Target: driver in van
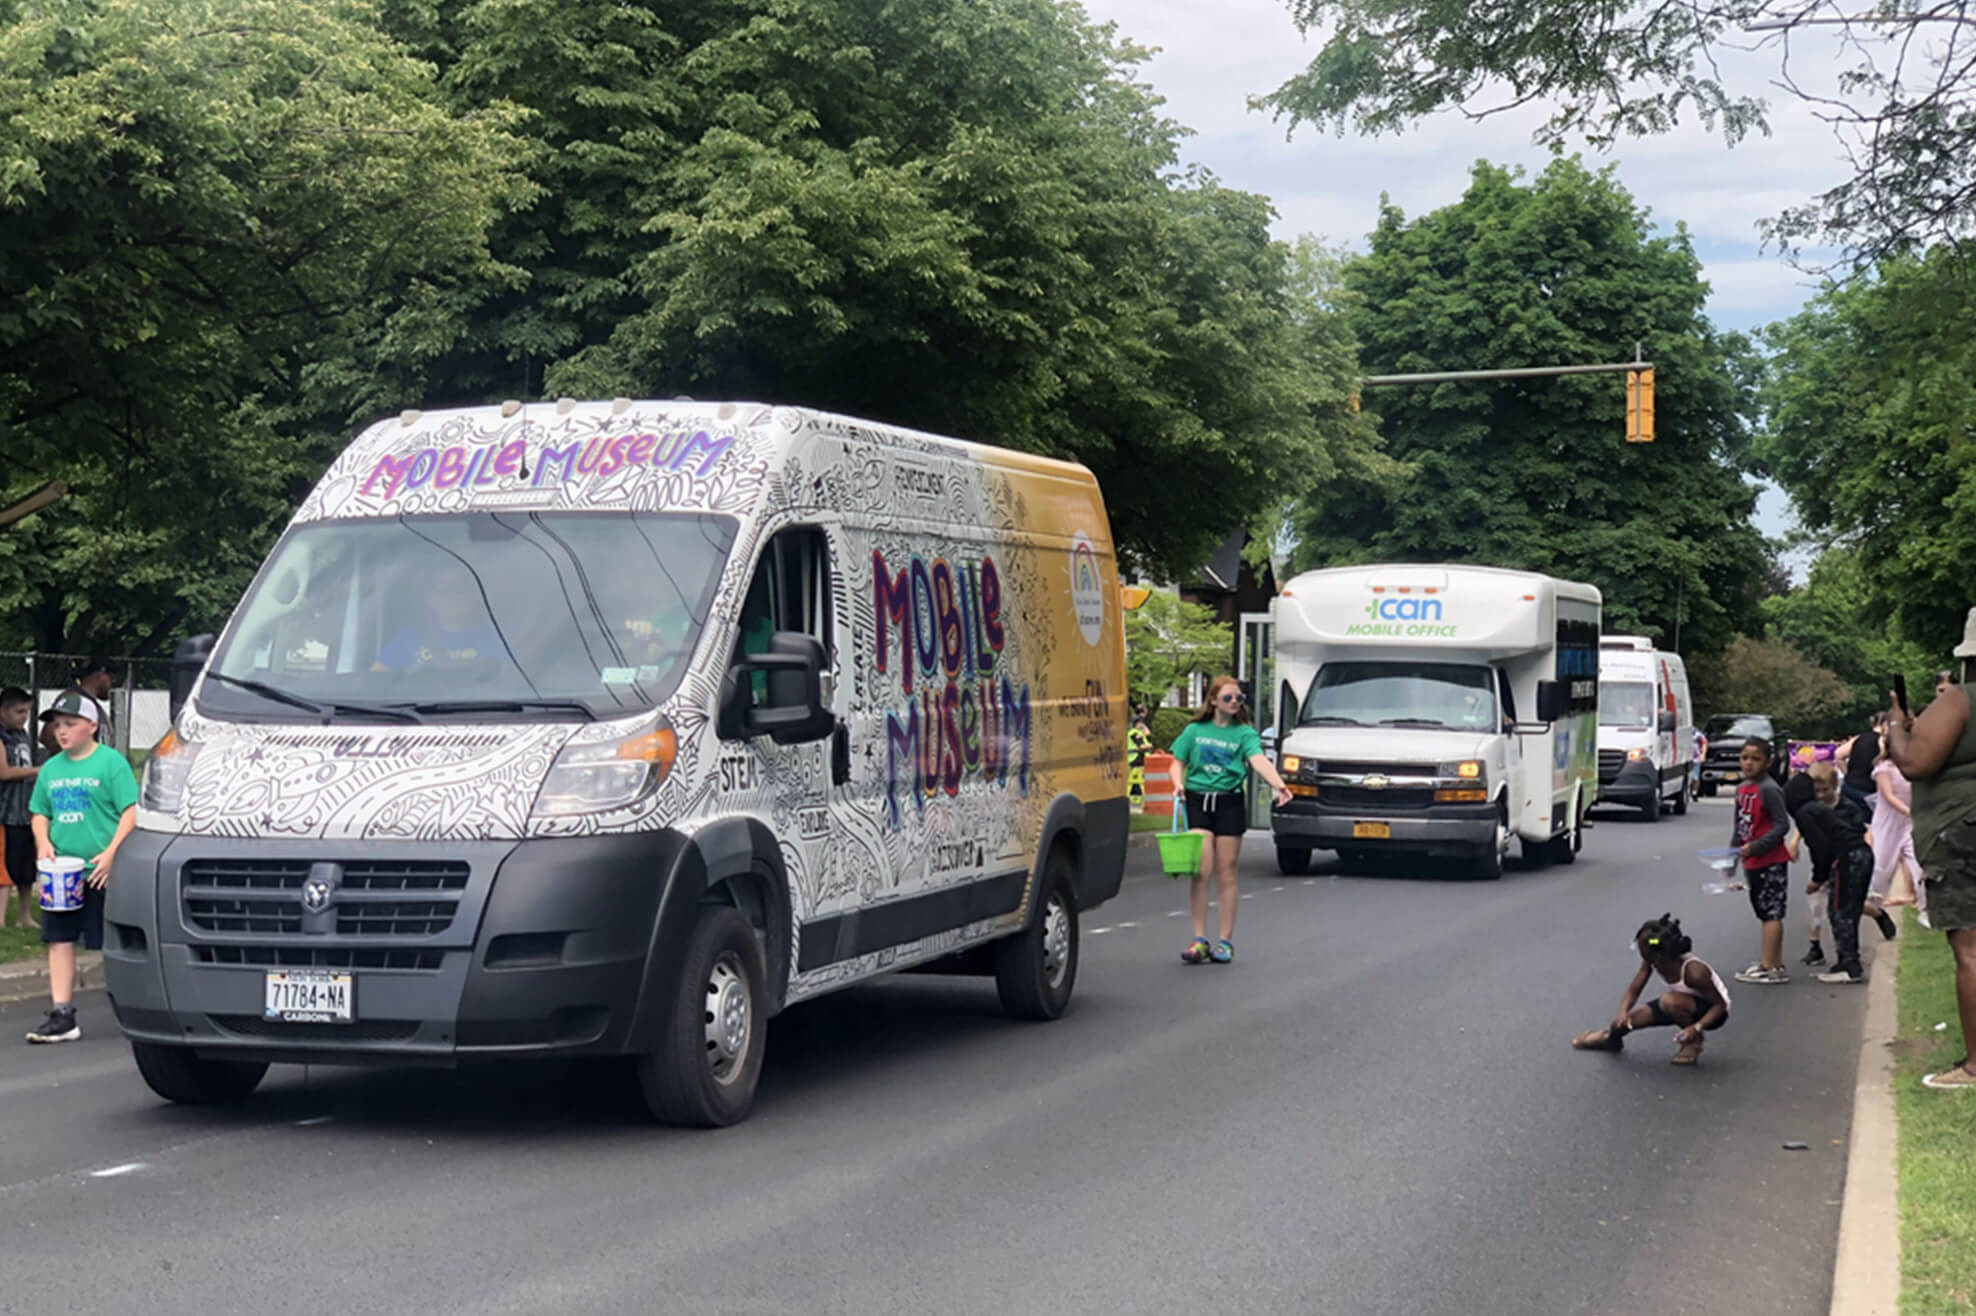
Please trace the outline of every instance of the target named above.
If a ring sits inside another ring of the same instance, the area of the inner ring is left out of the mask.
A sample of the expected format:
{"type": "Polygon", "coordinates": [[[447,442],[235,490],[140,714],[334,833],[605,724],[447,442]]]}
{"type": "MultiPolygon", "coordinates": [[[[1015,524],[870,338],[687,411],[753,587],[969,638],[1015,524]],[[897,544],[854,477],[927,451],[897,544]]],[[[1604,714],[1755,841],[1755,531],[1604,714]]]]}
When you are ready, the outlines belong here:
{"type": "Polygon", "coordinates": [[[425,592],[426,615],[401,627],[379,651],[373,670],[410,670],[434,664],[482,663],[506,658],[506,646],[479,606],[479,593],[470,581],[455,575],[436,577],[425,592]]]}

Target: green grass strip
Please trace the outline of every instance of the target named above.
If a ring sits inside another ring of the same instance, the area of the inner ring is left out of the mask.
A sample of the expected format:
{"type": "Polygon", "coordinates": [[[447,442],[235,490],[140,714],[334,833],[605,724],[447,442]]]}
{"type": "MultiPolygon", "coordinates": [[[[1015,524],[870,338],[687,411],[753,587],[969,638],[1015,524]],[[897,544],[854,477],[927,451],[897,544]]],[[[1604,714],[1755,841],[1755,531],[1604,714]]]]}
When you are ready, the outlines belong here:
{"type": "Polygon", "coordinates": [[[1898,1164],[1902,1246],[1903,1316],[1967,1316],[1976,1310],[1976,1091],[1932,1091],[1920,1086],[1921,1075],[1947,1067],[1965,1054],[1956,1016],[1952,958],[1944,934],[1921,928],[1910,908],[1906,913],[1898,972],[1898,1036],[1895,1046],[1898,1122],[1898,1164]]]}

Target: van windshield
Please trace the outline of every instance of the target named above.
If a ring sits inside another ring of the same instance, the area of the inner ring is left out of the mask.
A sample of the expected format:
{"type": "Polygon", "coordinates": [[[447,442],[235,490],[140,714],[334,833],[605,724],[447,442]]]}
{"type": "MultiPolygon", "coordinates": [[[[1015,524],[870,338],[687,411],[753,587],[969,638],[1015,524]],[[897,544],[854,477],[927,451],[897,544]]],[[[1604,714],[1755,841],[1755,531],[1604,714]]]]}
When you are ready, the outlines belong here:
{"type": "Polygon", "coordinates": [[[1709,719],[1704,732],[1705,737],[1712,742],[1720,740],[1757,738],[1767,740],[1772,739],[1775,733],[1771,719],[1758,715],[1719,715],[1709,719]]]}
{"type": "Polygon", "coordinates": [[[731,518],[648,512],[558,513],[514,512],[355,519],[304,524],[285,535],[245,596],[226,640],[214,655],[199,697],[202,710],[293,721],[299,710],[324,717],[471,720],[560,715],[599,719],[649,707],[671,695],[689,662],[735,531],[731,518]]]}
{"type": "Polygon", "coordinates": [[[1301,708],[1299,725],[1355,725],[1410,726],[1492,731],[1498,728],[1493,670],[1483,666],[1425,662],[1330,662],[1320,670],[1301,708]]]}
{"type": "Polygon", "coordinates": [[[1599,688],[1599,726],[1645,730],[1655,725],[1655,705],[1653,688],[1645,682],[1601,682],[1599,688]]]}

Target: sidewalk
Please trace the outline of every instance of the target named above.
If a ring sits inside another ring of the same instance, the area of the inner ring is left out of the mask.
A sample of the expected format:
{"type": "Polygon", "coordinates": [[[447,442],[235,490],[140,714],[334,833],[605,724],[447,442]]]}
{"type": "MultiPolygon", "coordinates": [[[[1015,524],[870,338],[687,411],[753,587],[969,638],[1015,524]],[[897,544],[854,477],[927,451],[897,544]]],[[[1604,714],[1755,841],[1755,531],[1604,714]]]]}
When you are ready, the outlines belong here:
{"type": "MultiPolygon", "coordinates": [[[[46,998],[48,990],[45,959],[26,959],[0,964],[0,1005],[38,998],[46,998]]],[[[100,952],[83,951],[78,954],[78,973],[76,991],[99,990],[104,985],[100,952]]]]}
{"type": "Polygon", "coordinates": [[[1854,1096],[1852,1126],[1835,1263],[1830,1316],[1897,1316],[1902,1284],[1898,1204],[1897,1129],[1892,1046],[1898,1035],[1896,979],[1899,958],[1912,936],[1912,925],[1896,943],[1876,948],[1873,956],[1854,1096]]]}

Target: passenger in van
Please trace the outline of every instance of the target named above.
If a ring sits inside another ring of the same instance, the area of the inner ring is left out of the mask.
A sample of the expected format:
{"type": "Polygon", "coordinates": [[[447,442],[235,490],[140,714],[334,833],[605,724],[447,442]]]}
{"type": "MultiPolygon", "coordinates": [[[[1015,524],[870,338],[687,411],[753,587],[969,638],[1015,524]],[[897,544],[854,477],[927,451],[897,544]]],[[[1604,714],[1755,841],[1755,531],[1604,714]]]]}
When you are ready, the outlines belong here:
{"type": "Polygon", "coordinates": [[[505,659],[507,650],[498,632],[490,623],[479,605],[480,594],[469,581],[447,577],[436,578],[424,593],[427,615],[400,627],[382,647],[373,666],[374,671],[411,670],[435,664],[487,663],[505,659]]]}

